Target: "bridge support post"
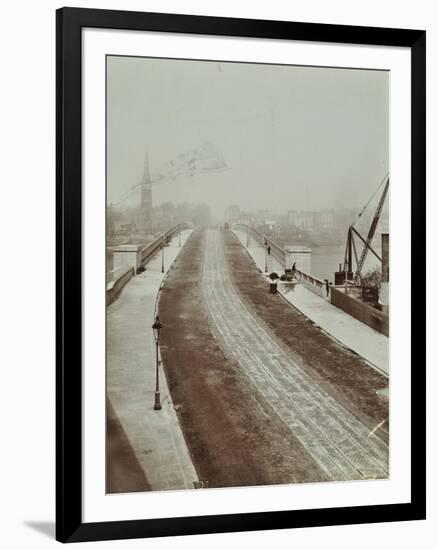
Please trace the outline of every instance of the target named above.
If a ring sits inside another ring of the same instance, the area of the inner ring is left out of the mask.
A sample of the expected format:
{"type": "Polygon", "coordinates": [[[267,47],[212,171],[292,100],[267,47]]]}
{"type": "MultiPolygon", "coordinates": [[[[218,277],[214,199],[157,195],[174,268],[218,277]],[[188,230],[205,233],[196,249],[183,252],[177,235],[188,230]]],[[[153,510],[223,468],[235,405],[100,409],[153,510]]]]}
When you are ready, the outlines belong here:
{"type": "Polygon", "coordinates": [[[136,245],[131,244],[127,245],[120,245],[114,248],[113,253],[113,268],[116,275],[118,270],[125,268],[132,267],[135,269],[135,273],[139,273],[142,269],[141,264],[141,245],[136,245]]]}

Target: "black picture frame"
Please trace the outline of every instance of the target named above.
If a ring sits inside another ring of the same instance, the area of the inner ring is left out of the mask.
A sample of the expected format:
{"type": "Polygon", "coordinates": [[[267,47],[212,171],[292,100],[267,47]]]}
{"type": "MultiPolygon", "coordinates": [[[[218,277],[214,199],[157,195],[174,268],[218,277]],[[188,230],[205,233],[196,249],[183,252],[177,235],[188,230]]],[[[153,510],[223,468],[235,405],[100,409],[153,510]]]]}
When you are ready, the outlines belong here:
{"type": "Polygon", "coordinates": [[[57,164],[56,168],[57,190],[57,325],[56,438],[56,537],[58,541],[69,542],[212,533],[412,520],[424,519],[426,514],[425,393],[425,162],[425,69],[426,34],[423,30],[380,28],[167,14],[70,8],[61,8],[56,15],[57,164]],[[421,284],[412,285],[412,354],[411,393],[412,410],[411,503],[254,513],[91,523],[82,523],[82,398],[81,394],[82,374],[82,260],[81,117],[81,79],[82,59],[81,30],[85,28],[119,29],[292,40],[403,47],[411,48],[411,81],[412,275],[412,281],[420,280],[421,284]]]}

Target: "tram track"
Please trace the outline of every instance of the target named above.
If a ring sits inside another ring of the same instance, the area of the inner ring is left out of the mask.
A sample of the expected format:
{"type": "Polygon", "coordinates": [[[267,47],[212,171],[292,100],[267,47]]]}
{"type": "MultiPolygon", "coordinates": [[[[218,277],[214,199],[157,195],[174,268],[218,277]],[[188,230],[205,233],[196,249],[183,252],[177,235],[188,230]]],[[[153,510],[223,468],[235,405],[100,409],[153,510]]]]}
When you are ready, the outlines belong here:
{"type": "Polygon", "coordinates": [[[370,434],[366,426],[339,403],[301,368],[278,342],[261,320],[245,304],[232,282],[224,253],[222,236],[216,231],[208,229],[202,275],[202,288],[212,324],[212,329],[227,356],[237,363],[252,384],[259,398],[265,401],[314,459],[331,480],[345,480],[386,478],[388,474],[388,445],[375,434],[370,434]]]}

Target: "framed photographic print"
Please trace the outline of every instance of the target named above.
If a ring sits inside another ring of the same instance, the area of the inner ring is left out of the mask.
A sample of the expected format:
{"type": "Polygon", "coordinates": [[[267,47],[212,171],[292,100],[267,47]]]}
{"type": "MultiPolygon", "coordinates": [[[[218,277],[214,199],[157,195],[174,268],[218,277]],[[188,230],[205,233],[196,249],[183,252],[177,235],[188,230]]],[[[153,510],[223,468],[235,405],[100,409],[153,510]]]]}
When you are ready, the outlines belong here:
{"type": "Polygon", "coordinates": [[[425,31],[65,8],[57,11],[57,539],[66,542],[421,519],[425,518],[425,31]]]}

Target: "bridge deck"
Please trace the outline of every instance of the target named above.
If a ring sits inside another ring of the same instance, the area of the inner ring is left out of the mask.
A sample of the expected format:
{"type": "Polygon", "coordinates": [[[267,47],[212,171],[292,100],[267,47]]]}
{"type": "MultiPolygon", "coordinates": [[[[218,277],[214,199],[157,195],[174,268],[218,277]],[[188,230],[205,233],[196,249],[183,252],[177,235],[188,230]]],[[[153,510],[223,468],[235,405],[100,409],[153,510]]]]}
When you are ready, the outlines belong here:
{"type": "MultiPolygon", "coordinates": [[[[179,424],[164,374],[161,371],[160,380],[162,411],[153,411],[155,382],[155,348],[151,326],[152,326],[156,296],[164,276],[161,272],[161,256],[159,252],[148,264],[145,272],[133,278],[123,290],[120,296],[107,310],[107,396],[115,419],[121,426],[136,458],[146,477],[148,484],[152,490],[193,488],[193,481],[198,479],[189,455],[179,424]]],[[[129,472],[125,472],[127,480],[123,481],[123,474],[113,465],[117,472],[116,488],[111,477],[111,460],[108,460],[108,475],[109,491],[114,490],[121,492],[127,490],[123,484],[128,482],[129,472]]],[[[181,249],[178,245],[178,239],[174,238],[168,247],[165,247],[165,266],[168,267],[175,259],[181,249]]],[[[192,231],[182,232],[183,245],[192,231]]],[[[141,486],[135,490],[142,490],[141,486]]]]}
{"type": "MultiPolygon", "coordinates": [[[[183,251],[166,278],[159,301],[159,312],[164,324],[161,341],[166,377],[161,370],[162,412],[153,411],[155,351],[151,328],[156,297],[163,279],[159,253],[148,265],[146,272],[133,278],[107,312],[108,361],[107,366],[107,390],[110,410],[123,431],[124,449],[131,453],[123,462],[137,466],[136,480],[145,474],[136,490],[187,489],[200,479],[211,487],[384,478],[388,476],[388,403],[376,393],[387,381],[360,358],[335,342],[279,297],[267,293],[267,286],[232,232],[197,230],[181,250],[176,239],[165,251],[166,267],[183,251]]],[[[109,484],[111,488],[111,475],[121,482],[113,491],[122,491],[123,473],[109,467],[109,484]]]]}
{"type": "MultiPolygon", "coordinates": [[[[284,297],[288,301],[306,316],[341,343],[357,353],[372,365],[387,375],[389,374],[389,339],[385,336],[339,309],[306,288],[301,284],[297,284],[292,287],[278,285],[278,290],[284,297]]],[[[260,270],[264,270],[265,254],[264,249],[255,239],[251,239],[249,248],[247,246],[246,233],[241,230],[234,230],[235,234],[239,239],[260,270]]],[[[276,259],[272,258],[270,269],[282,272],[284,268],[276,259]]]]}
{"type": "Polygon", "coordinates": [[[232,358],[249,378],[261,400],[266,401],[331,480],[350,480],[376,478],[388,477],[388,445],[377,437],[369,437],[369,431],[361,421],[347,410],[310,376],[303,370],[285,348],[281,346],[263,321],[247,307],[232,282],[224,252],[222,238],[217,231],[209,231],[207,237],[206,257],[204,263],[203,288],[210,316],[213,322],[212,328],[226,354],[232,358]]]}

